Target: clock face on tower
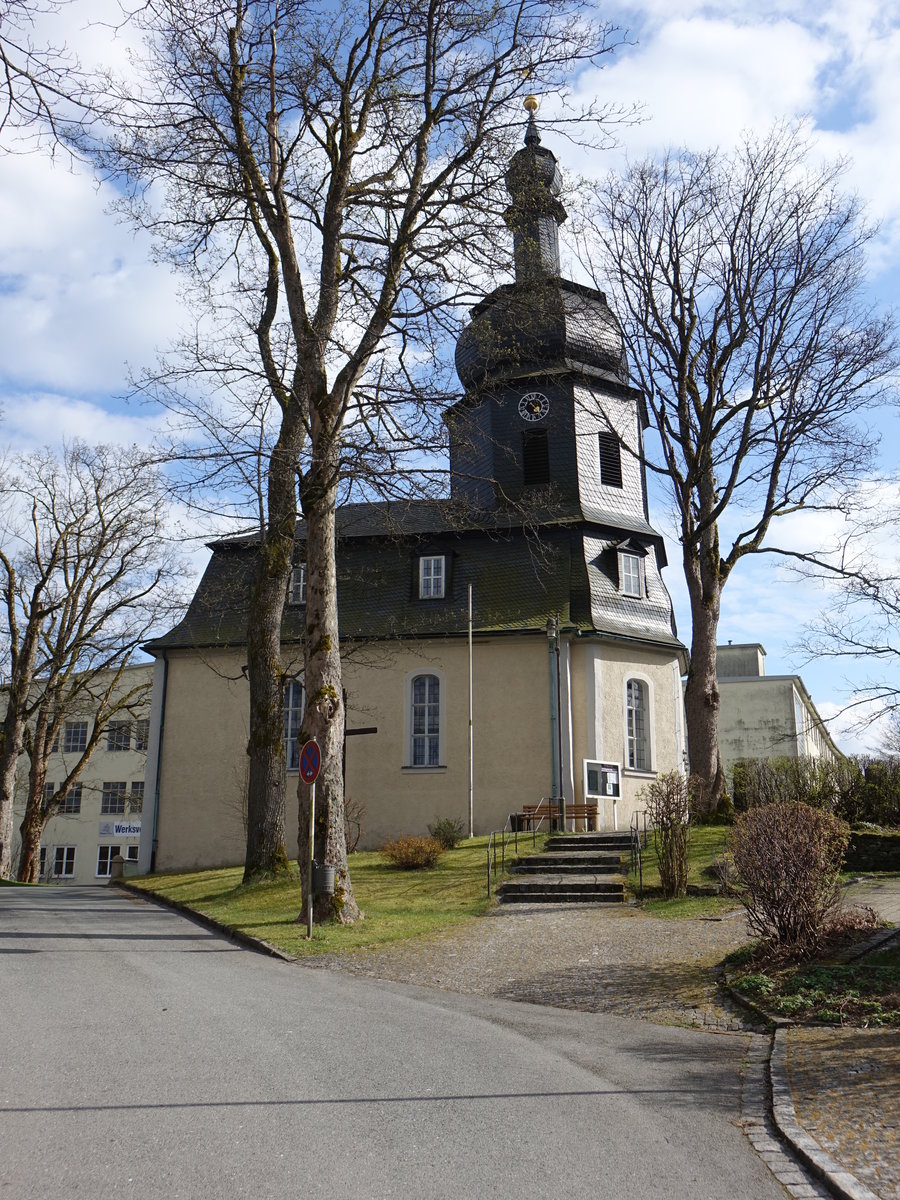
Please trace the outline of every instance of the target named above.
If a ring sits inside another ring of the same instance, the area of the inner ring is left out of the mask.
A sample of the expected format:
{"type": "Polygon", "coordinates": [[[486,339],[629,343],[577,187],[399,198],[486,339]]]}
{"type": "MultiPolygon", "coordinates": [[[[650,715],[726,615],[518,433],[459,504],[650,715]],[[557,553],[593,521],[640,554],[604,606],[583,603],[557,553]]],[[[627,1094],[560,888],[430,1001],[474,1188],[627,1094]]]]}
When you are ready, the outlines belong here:
{"type": "Polygon", "coordinates": [[[541,420],[547,416],[550,410],[550,402],[547,396],[542,393],[534,391],[522,396],[518,404],[518,413],[525,421],[536,422],[541,420]]]}

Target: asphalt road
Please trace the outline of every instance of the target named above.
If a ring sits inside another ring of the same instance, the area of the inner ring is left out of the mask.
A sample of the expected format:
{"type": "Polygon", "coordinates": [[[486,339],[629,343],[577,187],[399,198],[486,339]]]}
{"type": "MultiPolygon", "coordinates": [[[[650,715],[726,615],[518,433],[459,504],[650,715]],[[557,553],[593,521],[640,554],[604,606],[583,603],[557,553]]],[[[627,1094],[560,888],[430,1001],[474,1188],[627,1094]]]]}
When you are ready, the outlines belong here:
{"type": "Polygon", "coordinates": [[[0,888],[0,1008],[3,1042],[0,1066],[0,1198],[220,1200],[285,1197],[379,1200],[383,1197],[650,1200],[766,1200],[785,1196],[738,1128],[743,1037],[661,1028],[627,1020],[390,985],[279,962],[236,946],[169,911],[109,888],[0,888]]]}

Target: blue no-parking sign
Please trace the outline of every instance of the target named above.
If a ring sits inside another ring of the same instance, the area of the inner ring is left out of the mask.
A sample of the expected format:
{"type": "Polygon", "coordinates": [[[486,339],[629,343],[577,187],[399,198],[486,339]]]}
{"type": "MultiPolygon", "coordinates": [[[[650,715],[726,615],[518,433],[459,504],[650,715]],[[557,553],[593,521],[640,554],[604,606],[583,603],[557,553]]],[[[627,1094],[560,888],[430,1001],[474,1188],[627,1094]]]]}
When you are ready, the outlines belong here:
{"type": "Polygon", "coordinates": [[[319,773],[321,765],[321,754],[319,746],[315,740],[310,740],[304,744],[300,752],[299,769],[300,776],[305,783],[311,784],[315,782],[319,773]]]}

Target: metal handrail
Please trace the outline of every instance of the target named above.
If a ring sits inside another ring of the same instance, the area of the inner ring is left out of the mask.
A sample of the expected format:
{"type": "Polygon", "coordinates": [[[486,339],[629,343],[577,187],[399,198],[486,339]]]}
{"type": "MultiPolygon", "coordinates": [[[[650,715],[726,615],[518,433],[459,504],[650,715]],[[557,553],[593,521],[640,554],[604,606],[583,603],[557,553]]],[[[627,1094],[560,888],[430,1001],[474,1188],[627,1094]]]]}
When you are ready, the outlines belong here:
{"type": "MultiPolygon", "coordinates": [[[[488,838],[487,849],[487,896],[491,896],[491,879],[492,871],[495,878],[498,872],[497,860],[499,845],[500,868],[500,874],[505,873],[505,855],[507,844],[513,843],[515,853],[518,854],[518,837],[520,832],[517,821],[512,820],[520,814],[509,814],[503,829],[491,833],[488,838]]],[[[542,815],[537,821],[531,820],[532,847],[536,849],[536,836],[545,819],[542,815]]]]}
{"type": "Polygon", "coordinates": [[[638,875],[638,897],[643,900],[642,857],[642,850],[646,844],[648,829],[647,810],[634,810],[631,815],[629,831],[630,837],[631,873],[638,875]]]}

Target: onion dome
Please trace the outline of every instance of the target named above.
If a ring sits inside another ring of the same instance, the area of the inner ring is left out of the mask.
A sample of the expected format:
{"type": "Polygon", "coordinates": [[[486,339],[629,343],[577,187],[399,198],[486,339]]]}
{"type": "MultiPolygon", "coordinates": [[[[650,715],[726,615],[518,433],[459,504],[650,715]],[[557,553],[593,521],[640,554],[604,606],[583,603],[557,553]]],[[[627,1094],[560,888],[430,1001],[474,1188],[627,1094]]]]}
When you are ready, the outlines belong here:
{"type": "Polygon", "coordinates": [[[529,112],[523,148],[512,157],[505,179],[512,200],[503,217],[513,235],[516,283],[500,287],[472,310],[472,320],[457,341],[456,370],[466,390],[475,390],[491,383],[537,373],[558,372],[572,367],[627,383],[627,379],[621,330],[602,292],[560,278],[558,229],[567,216],[560,199],[562,176],[555,156],[542,145],[535,117],[537,98],[529,96],[524,103],[529,112]]]}

